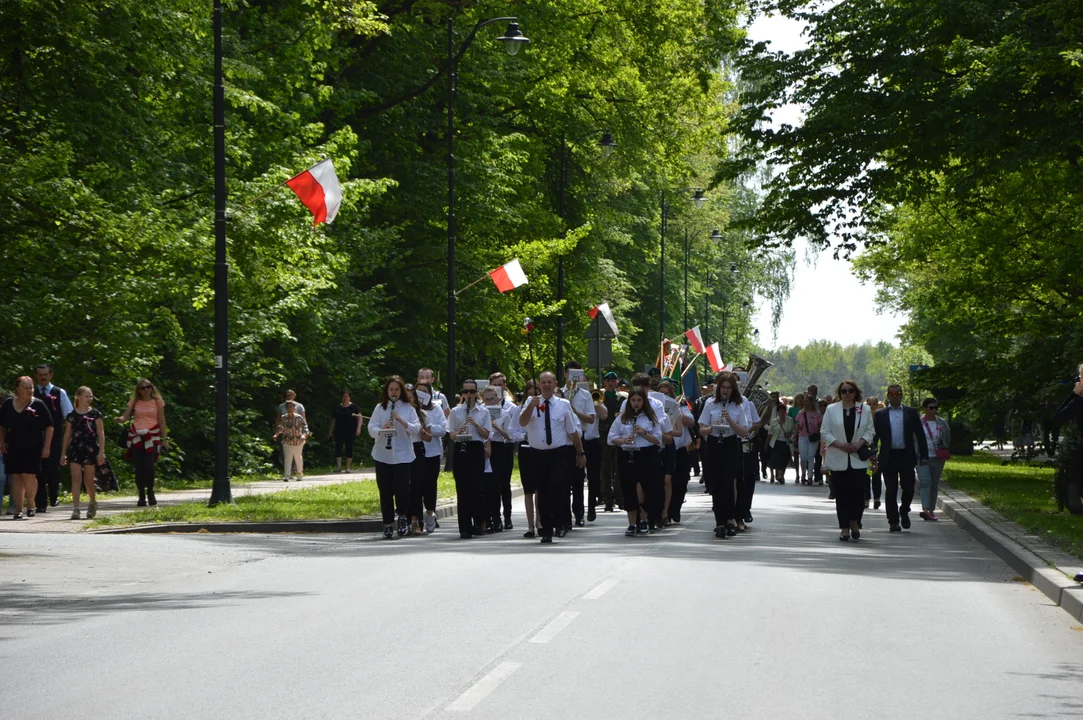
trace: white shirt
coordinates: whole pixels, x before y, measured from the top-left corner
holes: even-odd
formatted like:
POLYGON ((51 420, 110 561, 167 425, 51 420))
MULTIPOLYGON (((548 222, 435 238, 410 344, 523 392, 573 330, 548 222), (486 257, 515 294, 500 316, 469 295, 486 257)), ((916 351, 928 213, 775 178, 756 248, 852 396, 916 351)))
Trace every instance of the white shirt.
POLYGON ((658 447, 662 439, 661 435, 663 431, 659 422, 650 420, 646 414, 642 412, 635 417, 634 421, 624 422, 622 416, 618 416, 611 425, 607 440, 608 444, 613 445, 616 439, 632 437, 634 433, 633 426, 640 426, 657 440, 659 444, 652 443, 643 436, 636 436, 634 441, 631 445, 617 446, 624 450, 639 449, 650 447, 658 447))
POLYGON ((569 400, 574 410, 581 414, 595 417, 593 423, 584 424, 579 417, 575 415, 582 439, 587 440, 595 439, 599 437, 597 413, 593 401, 589 392, 582 389, 573 388, 564 394, 569 400))
MULTIPOLYGON (((692 442, 691 427, 682 423, 674 427, 674 446, 678 449, 690 446, 692 442)), ((680 413, 679 417, 684 418, 692 419, 693 417, 691 410, 686 403, 679 403, 680 413)))
POLYGON ((887 408, 891 431, 891 449, 898 450, 905 450, 905 431, 904 412, 902 406, 895 408, 889 405, 887 408))
POLYGON ((432 409, 423 411, 427 426, 432 434, 432 440, 425 442, 420 439, 420 422, 417 436, 412 438, 413 442, 424 442, 424 451, 425 457, 440 457, 443 449, 441 438, 446 434, 447 426, 447 420, 443 413, 442 407, 434 403, 432 409))
MULTIPOLYGON (((447 421, 447 433, 452 441, 459 441, 458 434, 469 435, 469 440, 482 442, 490 438, 483 437, 477 428, 466 423, 467 411, 467 404, 461 404, 452 409, 447 421)), ((492 421, 486 406, 475 402, 469 414, 479 426, 489 431, 489 437, 492 435, 492 421)))
POLYGON ((412 462, 415 458, 412 436, 416 438, 421 428, 415 409, 405 401, 389 402, 385 409, 378 403, 371 414, 368 424, 369 435, 375 440, 371 453, 374 460, 388 464, 399 464, 412 462), (399 422, 394 422, 392 427, 397 431, 392 437, 391 448, 387 449, 387 437, 378 433, 390 419, 392 408, 407 424, 405 431, 399 422))
MULTIPOLYGON (((669 419, 666 415, 664 402, 658 398, 664 398, 665 396, 652 391, 647 398, 653 411, 661 426, 663 433, 669 433, 673 431, 672 425, 669 419)), ((618 416, 622 415, 628 402, 626 397, 619 408, 618 416)))
POLYGON ((541 399, 542 405, 547 405, 549 412, 552 444, 546 444, 544 413, 540 406, 531 408, 526 431, 527 445, 536 450, 549 450, 572 444, 571 436, 579 434, 579 425, 568 401, 558 397, 554 394, 548 401, 541 399))
MULTIPOLYGON (((718 430, 714 427, 722 423, 722 412, 723 404, 718 404, 712 396, 705 404, 700 419, 700 424, 712 427, 711 434, 716 437, 732 437, 735 433, 732 429, 724 430, 718 435, 718 430)), ((746 400, 738 405, 728 400, 724 406, 731 420, 743 426, 747 429, 749 425, 747 411, 744 406, 751 405, 750 401, 746 400)))
POLYGON ((494 420, 491 416, 493 430, 489 439, 493 442, 502 443, 510 443, 516 441, 517 435, 512 426, 513 420, 516 427, 518 424, 518 408, 512 403, 506 402, 502 400, 502 404, 497 406, 485 406, 488 407, 496 407, 500 408, 500 414, 494 420), (506 440, 497 428, 503 429, 511 438, 506 440))
POLYGON ((939 447, 943 447, 943 443, 941 435, 941 430, 937 420, 929 421, 922 417, 921 420, 931 457, 935 458, 935 449, 939 447))
MULTIPOLYGON (((40 389, 46 394, 50 394, 54 386, 58 390, 61 419, 63 419, 74 410, 74 408, 65 390, 56 386, 51 382, 45 386, 35 385, 36 389, 40 389)), ((280 414, 285 414, 285 410, 284 403, 280 410, 280 414)), ((303 408, 296 409, 299 414, 304 412, 303 408)), ((56 419, 53 418, 55 424, 56 419)))

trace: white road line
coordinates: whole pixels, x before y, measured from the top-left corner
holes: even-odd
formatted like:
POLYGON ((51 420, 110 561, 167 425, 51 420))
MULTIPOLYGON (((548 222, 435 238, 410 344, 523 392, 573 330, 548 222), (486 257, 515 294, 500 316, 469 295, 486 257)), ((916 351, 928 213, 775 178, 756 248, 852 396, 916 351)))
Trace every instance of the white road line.
POLYGON ((595 600, 600 598, 615 586, 619 581, 615 579, 607 579, 583 596, 585 600, 595 600))
POLYGON ((497 666, 468 689, 446 708, 447 711, 456 712, 466 712, 471 710, 517 670, 523 663, 506 661, 497 666))
POLYGON ((581 613, 573 611, 565 611, 559 615, 537 634, 528 641, 531 643, 547 643, 570 624, 581 613))

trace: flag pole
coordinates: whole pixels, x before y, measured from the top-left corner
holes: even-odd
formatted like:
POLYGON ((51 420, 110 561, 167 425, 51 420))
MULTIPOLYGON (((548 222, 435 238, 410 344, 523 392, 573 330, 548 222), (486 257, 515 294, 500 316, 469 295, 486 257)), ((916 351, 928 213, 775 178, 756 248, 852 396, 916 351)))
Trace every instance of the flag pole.
POLYGON ((684 370, 681 375, 681 379, 682 381, 687 374, 694 366, 695 362, 703 353, 696 353, 694 357, 688 362, 688 366, 684 370))
POLYGON ((265 197, 279 189, 287 185, 284 183, 279 183, 250 200, 240 207, 241 211, 265 197))
POLYGON ((489 277, 489 273, 483 273, 481 277, 459 290, 454 293, 455 297, 464 292, 468 289, 481 282, 487 277, 489 277))

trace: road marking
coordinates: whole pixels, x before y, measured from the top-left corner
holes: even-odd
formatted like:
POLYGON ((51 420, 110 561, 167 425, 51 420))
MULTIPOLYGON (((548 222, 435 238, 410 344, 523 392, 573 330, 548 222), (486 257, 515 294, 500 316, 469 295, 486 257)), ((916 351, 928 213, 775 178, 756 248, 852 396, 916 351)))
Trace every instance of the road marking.
POLYGON ((560 632, 571 624, 581 613, 573 611, 565 611, 559 615, 537 634, 527 642, 546 644, 560 632))
POLYGON ((587 593, 584 597, 585 600, 595 600, 600 598, 615 586, 619 581, 615 579, 607 579, 587 593))
POLYGON ((447 711, 456 712, 466 712, 471 710, 517 670, 522 663, 506 661, 497 666, 468 689, 446 708, 447 711))

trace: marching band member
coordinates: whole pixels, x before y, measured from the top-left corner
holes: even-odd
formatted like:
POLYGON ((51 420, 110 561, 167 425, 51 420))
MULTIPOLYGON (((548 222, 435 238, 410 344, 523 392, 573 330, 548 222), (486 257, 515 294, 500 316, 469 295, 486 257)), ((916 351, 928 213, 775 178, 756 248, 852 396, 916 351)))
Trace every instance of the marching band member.
MULTIPOLYGON (((537 523, 541 518, 536 516, 535 511, 537 496, 537 477, 532 455, 533 451, 528 442, 525 431, 520 424, 518 435, 519 441, 518 453, 519 457, 520 479, 524 493, 524 500, 528 531, 524 533, 524 538, 533 539, 541 528, 537 523)), ((530 379, 525 382, 522 399, 524 406, 535 396, 540 392, 534 380, 530 379)))
MULTIPOLYGON (((691 429, 696 423, 693 416, 691 404, 686 399, 680 402, 670 418, 673 429, 673 445, 675 449, 675 460, 670 482, 667 484, 666 503, 663 515, 663 524, 680 523, 681 518, 680 511, 685 499, 688 483, 690 479, 692 461, 691 450, 693 438, 691 429)), ((679 383, 678 378, 669 378, 659 384, 661 389, 668 387, 668 394, 675 393, 679 383)))
POLYGON ((763 423, 754 402, 746 399, 741 405, 744 412, 744 419, 742 423, 749 431, 748 436, 741 441, 742 474, 738 484, 738 491, 736 501, 737 530, 742 532, 746 530, 746 523, 752 523, 751 506, 754 493, 758 481, 759 455, 758 451, 760 444, 758 433, 763 423))
POLYGON ((501 521, 501 480, 506 461, 509 465, 512 460, 512 452, 516 438, 511 429, 513 420, 517 418, 517 413, 513 413, 514 404, 507 408, 501 404, 504 399, 500 386, 489 385, 482 393, 482 398, 492 423, 492 433, 489 438, 489 461, 490 471, 483 474, 483 492, 488 528, 494 532, 502 532, 505 526, 501 521))
POLYGON ((441 405, 435 403, 431 385, 427 383, 418 383, 411 394, 412 402, 419 419, 419 430, 417 438, 412 438, 415 452, 415 460, 411 470, 410 503, 411 526, 414 533, 430 534, 435 530, 436 522, 435 511, 436 507, 438 478, 441 466, 442 439, 446 433, 446 419, 441 405), (425 511, 422 525, 422 505, 425 511))
MULTIPOLYGON (((589 390, 578 387, 578 381, 585 381, 586 375, 580 363, 573 361, 566 363, 565 372, 568 382, 563 392, 563 397, 570 402, 572 410, 578 423, 580 435, 586 452, 589 430, 594 430, 596 439, 597 412, 589 390)), ((585 470, 574 466, 569 474, 571 498, 571 504, 565 516, 566 530, 570 530, 573 514, 575 527, 584 527, 584 482, 586 478, 585 470)), ((590 512, 594 515, 593 504, 590 512)))
POLYGON ((412 464, 415 458, 414 448, 411 436, 416 437, 421 429, 416 411, 407 399, 404 380, 396 375, 388 378, 385 382, 380 401, 371 413, 368 426, 370 435, 375 440, 371 453, 375 462, 376 477, 384 526, 384 538, 393 538, 393 520, 398 516, 397 532, 400 537, 406 535, 409 530, 408 514, 412 464))
POLYGON ((554 372, 544 372, 539 377, 540 395, 536 395, 525 403, 519 417, 520 426, 526 428, 527 441, 532 449, 530 454, 536 470, 542 543, 551 543, 554 529, 560 521, 559 503, 566 502, 566 477, 573 462, 579 468, 585 468, 586 460, 577 423, 569 402, 556 396, 557 382, 554 372))
POLYGON ((700 419, 700 435, 708 440, 707 446, 709 458, 706 469, 710 476, 713 500, 712 507, 716 520, 715 538, 724 538, 737 535, 736 510, 736 494, 742 466, 740 440, 748 435, 744 410, 741 406, 746 401, 738 391, 736 375, 724 371, 717 376, 714 394, 705 404, 700 419))
POLYGON ((499 389, 502 395, 500 404, 508 418, 504 427, 513 437, 514 442, 506 440, 492 444, 495 454, 494 469, 497 474, 497 478, 504 516, 503 527, 508 530, 513 529, 511 513, 512 504, 511 476, 513 471, 516 443, 520 434, 517 420, 518 408, 511 393, 507 390, 506 377, 502 372, 495 372, 489 376, 490 386, 499 389))
POLYGON ((461 539, 469 539, 474 536, 484 534, 485 512, 481 485, 485 462, 484 442, 489 439, 492 431, 492 422, 488 411, 477 402, 477 383, 473 379, 463 380, 460 403, 449 414, 447 428, 450 446, 456 454, 453 467, 458 503, 458 524, 461 539))
POLYGON ((648 517, 644 504, 647 497, 647 489, 655 482, 659 464, 658 455, 663 435, 662 426, 644 387, 638 385, 631 390, 623 410, 612 424, 607 439, 609 445, 620 448, 620 478, 629 525, 624 535, 631 537, 650 533, 648 517))
MULTIPOLYGON (((605 512, 613 512, 615 502, 623 510, 618 472, 619 449, 606 442, 601 445, 600 474, 600 498, 604 505, 605 512)), ((605 416, 599 415, 599 436, 607 438, 611 426, 618 414, 623 401, 627 399, 627 393, 617 391, 618 377, 615 372, 609 371, 603 377, 604 391, 602 397, 602 404, 606 411, 605 416)), ((590 454, 588 450, 588 484, 590 473, 590 454)))

